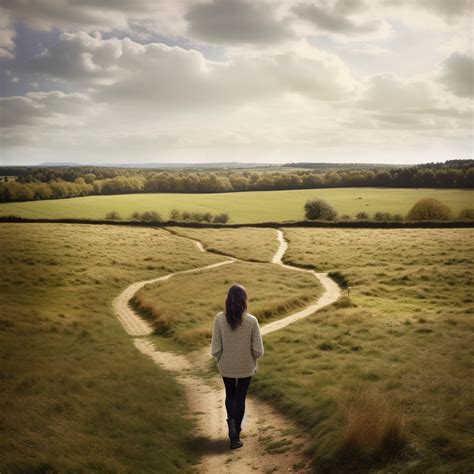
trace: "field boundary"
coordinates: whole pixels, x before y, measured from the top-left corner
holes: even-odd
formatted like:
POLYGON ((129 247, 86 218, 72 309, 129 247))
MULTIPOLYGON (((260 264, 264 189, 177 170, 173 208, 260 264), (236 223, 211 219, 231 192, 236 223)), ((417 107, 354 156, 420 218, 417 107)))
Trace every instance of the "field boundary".
POLYGON ((337 221, 311 221, 307 220, 295 221, 223 224, 211 223, 167 220, 159 222, 145 222, 129 220, 124 220, 118 221, 102 219, 87 219, 65 218, 53 219, 31 218, 24 218, 16 216, 0 216, 0 223, 4 222, 9 223, 55 223, 102 225, 122 225, 153 228, 173 227, 196 228, 230 228, 253 227, 280 228, 290 227, 329 228, 372 228, 376 229, 399 228, 474 228, 474 221, 377 221, 371 220, 337 221))

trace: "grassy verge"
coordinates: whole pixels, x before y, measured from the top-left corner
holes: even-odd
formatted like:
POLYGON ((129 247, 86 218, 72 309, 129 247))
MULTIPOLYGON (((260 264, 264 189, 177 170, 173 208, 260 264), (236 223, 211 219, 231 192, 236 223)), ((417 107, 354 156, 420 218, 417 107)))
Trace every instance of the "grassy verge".
POLYGON ((0 285, 0 348, 1 360, 0 379, 0 472, 5 473, 28 472, 153 472, 174 473, 189 472, 195 459, 193 452, 192 421, 179 415, 186 409, 183 391, 171 376, 137 351, 111 310, 111 301, 121 290, 134 281, 151 278, 177 270, 205 265, 217 261, 218 257, 197 252, 195 246, 162 231, 110 226, 34 224, 1 224, 0 232, 2 279, 0 285))
POLYGON ((472 230, 350 230, 297 229, 285 231, 290 246, 285 260, 298 264, 312 265, 322 271, 338 271, 350 287, 350 296, 279 333, 265 336, 266 355, 259 366, 259 373, 249 391, 270 401, 300 422, 312 435, 314 443, 310 448, 316 470, 328 472, 366 472, 373 468, 379 472, 469 472, 474 462, 471 448, 474 422, 473 338, 474 325, 471 318, 474 311, 472 294, 473 272, 472 230))

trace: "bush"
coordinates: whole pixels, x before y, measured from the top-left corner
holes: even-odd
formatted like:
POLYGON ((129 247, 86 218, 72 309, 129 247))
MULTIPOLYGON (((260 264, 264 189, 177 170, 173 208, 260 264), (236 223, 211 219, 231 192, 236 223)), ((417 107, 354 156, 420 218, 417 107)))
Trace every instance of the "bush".
POLYGON ((160 214, 154 211, 146 211, 141 215, 141 219, 139 220, 146 222, 161 222, 162 218, 160 214))
POLYGON ((304 204, 305 214, 306 218, 310 220, 334 220, 337 215, 337 211, 326 201, 322 199, 310 199, 304 204))
POLYGON ((461 210, 459 214, 459 219, 462 220, 474 220, 474 208, 465 208, 461 210))
POLYGON ((221 213, 214 216, 213 221, 215 223, 227 223, 229 220, 229 215, 226 213, 221 213))
POLYGON ((180 220, 182 219, 182 215, 180 211, 176 209, 172 209, 170 212, 169 216, 171 220, 180 220))
POLYGON ((341 216, 340 219, 343 220, 350 220, 351 218, 351 216, 347 214, 345 214, 341 216))
POLYGON ((154 211, 147 211, 143 213, 142 214, 136 211, 131 215, 131 219, 138 220, 144 222, 161 222, 162 218, 160 214, 154 211))
POLYGON ((106 220, 120 220, 121 218, 120 214, 116 211, 111 211, 107 213, 105 217, 106 220))
POLYGON ((452 219, 453 215, 452 211, 448 206, 441 202, 435 199, 430 198, 426 198, 419 201, 412 207, 407 216, 408 220, 418 221, 429 220, 448 220, 452 219))
POLYGON ((356 217, 358 219, 368 219, 369 217, 368 213, 363 211, 358 213, 357 212, 356 217))

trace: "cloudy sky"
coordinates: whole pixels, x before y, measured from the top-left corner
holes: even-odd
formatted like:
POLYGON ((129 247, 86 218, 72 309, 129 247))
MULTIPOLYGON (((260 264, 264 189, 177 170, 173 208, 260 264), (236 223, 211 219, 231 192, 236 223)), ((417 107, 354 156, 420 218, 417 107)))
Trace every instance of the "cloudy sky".
POLYGON ((473 0, 25 0, 0 0, 0 164, 28 164, 71 161, 83 163, 184 162, 230 161, 255 162, 323 161, 411 163, 473 158, 473 0))

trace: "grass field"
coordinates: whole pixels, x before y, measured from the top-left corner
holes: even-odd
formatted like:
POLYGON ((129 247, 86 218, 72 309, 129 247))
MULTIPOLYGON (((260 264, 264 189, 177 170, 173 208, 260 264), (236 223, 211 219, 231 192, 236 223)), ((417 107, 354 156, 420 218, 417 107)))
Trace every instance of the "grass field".
POLYGON ((196 457, 190 447, 193 443, 191 422, 182 417, 186 404, 181 386, 165 371, 138 352, 110 308, 112 300, 124 288, 134 281, 147 279, 178 270, 205 265, 221 260, 220 257, 198 252, 194 244, 173 236, 165 231, 108 226, 37 224, 0 224, 0 235, 2 279, 0 285, 0 432, 0 469, 1 473, 34 472, 151 472, 176 473, 187 472, 196 457))
POLYGON ((285 315, 306 306, 312 301, 316 300, 322 292, 322 287, 312 275, 296 272, 289 272, 281 267, 273 264, 235 262, 231 264, 190 274, 178 275, 172 279, 161 283, 150 284, 138 291, 134 299, 134 304, 143 311, 152 320, 157 333, 171 338, 186 350, 197 349, 211 342, 213 319, 216 313, 223 310, 228 288, 235 283, 241 284, 246 288, 249 298, 249 312, 257 317, 259 322, 263 323, 285 315))
MULTIPOLYGON (((474 463, 472 448, 474 417, 474 322, 472 229, 296 229, 284 230, 289 243, 285 262, 335 273, 335 279, 350 286, 350 297, 344 297, 332 306, 264 338, 265 354, 248 392, 268 401, 301 425, 314 441, 308 449, 321 472, 420 472, 447 473, 470 472, 474 463)), ((129 283, 224 260, 221 256, 198 252, 194 243, 163 230, 127 227, 59 224, 4 224, 0 224, 2 279, 0 283, 0 432, 0 472, 187 472, 195 459, 191 421, 181 417, 186 410, 183 391, 171 376, 137 351, 112 312, 111 302, 129 283)), ((212 318, 222 307, 228 286, 237 281, 249 289, 250 310, 261 322, 281 316, 317 297, 321 290, 312 276, 264 263, 234 263, 213 269, 175 277, 164 283, 146 286, 137 297, 171 337, 152 336, 157 348, 184 352, 209 342, 212 318)), ((277 246, 274 229, 171 229, 202 241, 206 247, 231 255, 267 263, 277 246)))
POLYGON ((286 262, 303 265, 312 265, 319 270, 340 272, 339 279, 347 279, 352 294, 333 306, 291 326, 283 333, 268 334, 265 339, 266 354, 250 391, 271 402, 306 426, 314 441, 313 452, 316 465, 331 472, 367 472, 370 468, 382 472, 418 472, 447 473, 470 472, 474 463, 472 448, 474 417, 474 335, 472 286, 474 278, 472 241, 474 233, 471 229, 429 230, 290 229, 284 233, 290 241, 286 262))
POLYGON ((304 217, 303 206, 307 199, 315 197, 326 199, 334 206, 341 215, 346 214, 354 216, 361 211, 365 211, 371 216, 378 211, 406 214, 416 201, 427 197, 439 199, 452 208, 456 214, 463 208, 473 206, 474 198, 474 190, 448 189, 405 189, 383 188, 334 188, 326 189, 227 193, 221 194, 140 194, 105 196, 94 196, 56 200, 37 201, 18 203, 0 203, 0 216, 9 215, 32 218, 80 218, 103 219, 108 211, 116 210, 124 218, 129 218, 134 211, 142 212, 152 210, 160 213, 163 218, 168 218, 170 210, 176 208, 182 211, 207 212, 213 213, 228 212, 232 223, 252 223, 273 221, 298 220, 304 217))
POLYGON ((276 233, 274 229, 249 227, 236 229, 219 229, 219 232, 215 232, 215 229, 198 229, 179 227, 168 227, 169 230, 176 234, 198 240, 203 244, 206 250, 223 254, 249 261, 262 262, 271 262, 274 254, 278 249, 279 243, 276 237, 276 233))

